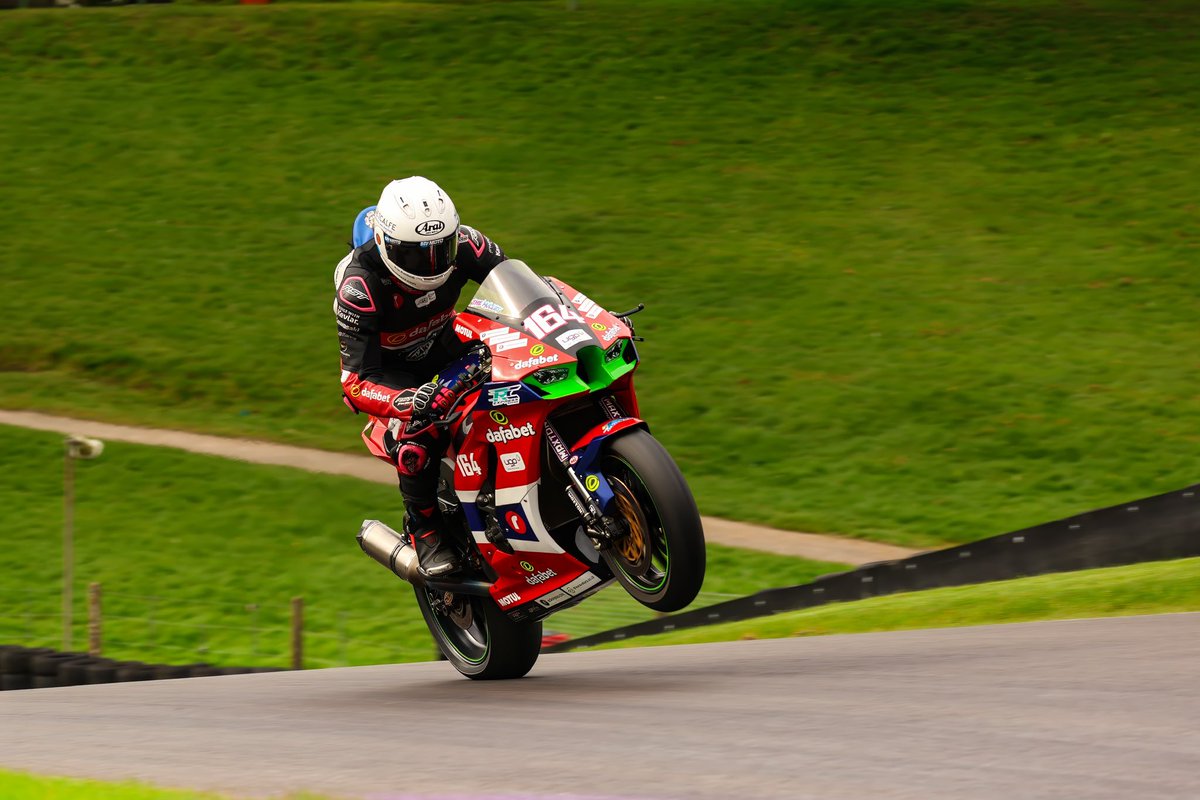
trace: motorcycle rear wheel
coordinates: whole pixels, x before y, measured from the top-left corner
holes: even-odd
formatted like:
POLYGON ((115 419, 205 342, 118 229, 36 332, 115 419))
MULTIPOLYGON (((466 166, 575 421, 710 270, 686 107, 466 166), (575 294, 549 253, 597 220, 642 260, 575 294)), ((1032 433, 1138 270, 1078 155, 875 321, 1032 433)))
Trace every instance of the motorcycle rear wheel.
POLYGON ((418 605, 440 651, 459 672, 471 679, 484 680, 520 678, 529 672, 540 654, 542 635, 542 622, 523 623, 513 622, 489 598, 467 595, 456 595, 448 607, 443 601, 440 605, 449 609, 436 608, 438 591, 414 586, 418 605))
POLYGON ((697 596, 703 582, 706 564, 705 542, 699 512, 686 481, 667 451, 647 432, 636 429, 609 442, 601 463, 601 469, 615 492, 614 515, 629 532, 601 552, 605 561, 627 592, 642 604, 657 611, 668 612, 681 610, 697 596))

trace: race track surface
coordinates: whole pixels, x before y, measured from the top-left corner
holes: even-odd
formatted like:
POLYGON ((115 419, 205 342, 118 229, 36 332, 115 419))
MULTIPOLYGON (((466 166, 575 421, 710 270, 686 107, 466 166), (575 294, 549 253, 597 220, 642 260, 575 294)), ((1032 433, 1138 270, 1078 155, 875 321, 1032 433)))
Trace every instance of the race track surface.
POLYGON ((1200 797, 1200 613, 553 655, 543 657, 527 680, 492 684, 466 681, 444 663, 367 667, 0 693, 0 765, 48 774, 135 778, 163 785, 218 789, 252 796, 296 788, 378 798, 819 798, 1138 800, 1200 797))

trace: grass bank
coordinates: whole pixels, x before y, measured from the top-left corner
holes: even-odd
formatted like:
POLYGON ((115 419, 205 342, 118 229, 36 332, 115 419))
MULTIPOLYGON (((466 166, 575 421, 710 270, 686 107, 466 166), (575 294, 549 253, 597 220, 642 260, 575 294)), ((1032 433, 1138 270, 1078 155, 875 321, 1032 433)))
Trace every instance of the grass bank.
POLYGON ((565 3, 356 3, 210 7, 189 5, 5 12, 0 23, 0 154, 6 212, 0 216, 0 404, 355 450, 357 423, 340 405, 329 279, 355 213, 394 175, 431 174, 454 195, 464 216, 538 269, 569 280, 612 308, 643 301, 645 413, 692 480, 705 513, 916 545, 977 538, 1192 483, 1200 402, 1195 386, 1196 255, 1200 14, 1190 1, 869 0, 799 3, 777 0, 586 0, 572 13, 565 3))
POLYGON ((609 649, 615 647, 671 645, 726 641, 1038 621, 1044 620, 1200 611, 1200 557, 1040 576, 984 584, 907 593, 780 614, 768 617, 640 638, 592 649, 609 649))
MULTIPOLYGON (((135 782, 110 782, 38 776, 6 770, 0 770, 0 795, 7 800, 230 800, 229 795, 183 790, 158 788, 135 782)), ((322 796, 306 793, 288 795, 280 800, 322 800, 322 796)))
MULTIPOLYGON (((223 665, 282 666, 288 665, 290 600, 296 595, 305 597, 306 663, 312 667, 431 659, 435 649, 408 586, 362 554, 353 538, 363 517, 397 521, 399 493, 387 486, 136 445, 110 442, 101 458, 76 464, 74 641, 77 648, 86 643, 86 591, 89 581, 103 586, 105 656, 169 663, 204 661, 223 665)), ((6 468, 0 486, 0 642, 58 646, 61 642, 62 437, 0 426, 0 448, 6 468)), ((704 599, 751 593, 765 587, 798 583, 845 566, 712 546, 704 599)), ((652 613, 612 587, 582 605, 546 620, 546 629, 578 635, 648 618, 652 613)))

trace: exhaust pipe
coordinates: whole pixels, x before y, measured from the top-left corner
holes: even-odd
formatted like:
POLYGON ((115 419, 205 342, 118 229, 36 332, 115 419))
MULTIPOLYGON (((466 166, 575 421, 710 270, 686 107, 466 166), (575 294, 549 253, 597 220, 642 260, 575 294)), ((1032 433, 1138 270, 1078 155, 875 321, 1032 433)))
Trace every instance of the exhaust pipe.
POLYGON ((363 551, 403 580, 417 586, 424 586, 425 579, 418 569, 418 560, 415 551, 402 535, 378 520, 365 520, 356 537, 363 551))

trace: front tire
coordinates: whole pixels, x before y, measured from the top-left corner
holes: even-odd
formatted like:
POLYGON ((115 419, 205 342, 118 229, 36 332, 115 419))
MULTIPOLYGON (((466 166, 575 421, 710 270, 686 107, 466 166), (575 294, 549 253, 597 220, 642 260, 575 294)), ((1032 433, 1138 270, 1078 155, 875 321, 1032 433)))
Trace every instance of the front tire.
POLYGON ((624 588, 640 603, 656 611, 670 612, 682 609, 696 597, 703 582, 706 564, 705 542, 699 512, 686 481, 667 451, 645 430, 633 430, 609 442, 601 463, 602 471, 614 490, 613 515, 628 532, 602 551, 603 558, 624 588))
POLYGON ((414 587, 419 607, 440 651, 459 672, 471 679, 480 680, 520 678, 529 672, 540 654, 542 635, 542 622, 523 623, 513 622, 489 598, 467 595, 453 595, 449 602, 445 593, 419 586, 414 587))

